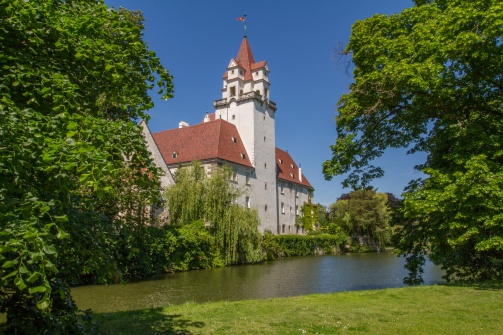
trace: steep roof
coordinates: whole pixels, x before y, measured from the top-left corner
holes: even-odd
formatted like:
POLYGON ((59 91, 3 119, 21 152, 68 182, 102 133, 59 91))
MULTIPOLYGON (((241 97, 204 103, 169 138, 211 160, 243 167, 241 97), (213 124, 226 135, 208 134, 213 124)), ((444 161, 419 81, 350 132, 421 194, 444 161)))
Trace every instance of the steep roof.
POLYGON ((277 168, 277 178, 294 183, 302 185, 308 188, 313 189, 313 188, 303 173, 302 175, 302 182, 299 178, 299 168, 293 160, 287 151, 284 151, 278 148, 275 148, 275 152, 277 168))
MULTIPOLYGON (((262 68, 266 65, 266 61, 255 62, 251 49, 248 42, 247 38, 245 37, 242 42, 236 58, 233 58, 239 66, 244 69, 245 73, 244 74, 244 81, 253 80, 252 74, 252 70, 254 70, 262 68)), ((227 70, 224 74, 223 78, 225 79, 228 77, 227 70)))
POLYGON ((198 124, 190 127, 178 128, 163 131, 153 134, 154 140, 167 165, 177 164, 190 162, 195 160, 220 159, 235 163, 249 167, 253 167, 244 146, 237 129, 234 125, 221 119, 198 124))

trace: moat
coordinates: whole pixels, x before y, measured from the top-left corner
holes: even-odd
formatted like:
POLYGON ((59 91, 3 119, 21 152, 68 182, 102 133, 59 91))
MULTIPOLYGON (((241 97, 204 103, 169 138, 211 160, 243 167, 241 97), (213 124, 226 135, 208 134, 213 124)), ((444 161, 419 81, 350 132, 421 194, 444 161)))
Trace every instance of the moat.
MULTIPOLYGON (((287 258, 258 264, 228 267, 205 270, 183 272, 157 276, 149 280, 122 285, 96 286, 85 286, 72 289, 73 295, 80 309, 91 309, 96 312, 107 312, 129 310, 180 304, 188 301, 201 302, 228 300, 261 299, 343 291, 401 287, 405 285, 401 282, 408 272, 403 267, 405 260, 389 252, 379 253, 315 256, 287 258)), ((442 270, 427 261, 423 277, 426 285, 441 283, 442 270)))

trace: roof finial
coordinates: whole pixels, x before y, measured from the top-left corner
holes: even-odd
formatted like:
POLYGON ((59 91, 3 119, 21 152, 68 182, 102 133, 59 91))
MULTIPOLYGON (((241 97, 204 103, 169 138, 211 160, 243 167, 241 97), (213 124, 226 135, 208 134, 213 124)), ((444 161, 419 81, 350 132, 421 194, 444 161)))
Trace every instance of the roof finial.
POLYGON ((244 38, 247 38, 246 29, 246 15, 247 17, 246 12, 242 17, 238 17, 236 20, 242 21, 244 24, 244 38))

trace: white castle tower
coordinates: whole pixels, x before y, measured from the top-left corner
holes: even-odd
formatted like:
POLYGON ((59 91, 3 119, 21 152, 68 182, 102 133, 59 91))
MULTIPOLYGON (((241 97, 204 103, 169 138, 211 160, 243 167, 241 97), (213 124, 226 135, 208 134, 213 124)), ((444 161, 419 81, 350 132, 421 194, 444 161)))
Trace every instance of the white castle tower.
POLYGON ((275 150, 275 117, 276 105, 270 99, 270 84, 268 80, 269 69, 266 61, 255 62, 247 38, 243 38, 237 57, 231 60, 223 77, 222 99, 214 101, 216 119, 220 118, 235 125, 238 130, 251 162, 255 170, 251 173, 249 185, 247 192, 255 203, 250 206, 258 209, 259 216, 261 220, 261 226, 273 232, 278 232, 278 215, 275 150))

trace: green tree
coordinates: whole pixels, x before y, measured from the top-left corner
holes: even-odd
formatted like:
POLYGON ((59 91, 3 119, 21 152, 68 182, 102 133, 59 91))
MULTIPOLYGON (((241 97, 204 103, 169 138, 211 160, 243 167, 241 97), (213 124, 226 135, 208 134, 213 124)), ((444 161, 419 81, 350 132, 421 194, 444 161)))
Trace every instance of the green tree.
POLYGON ((338 225, 350 236, 367 236, 371 238, 377 239, 382 247, 389 243, 390 237, 389 220, 390 222, 390 211, 387 202, 388 196, 384 193, 378 193, 374 190, 357 190, 348 194, 344 199, 340 199, 330 206, 332 220, 338 225))
POLYGON ((306 202, 301 206, 301 210, 302 216, 297 219, 297 224, 301 224, 304 229, 308 233, 315 230, 319 228, 320 224, 319 219, 319 212, 316 204, 306 202))
POLYGON ((244 193, 229 182, 229 176, 232 172, 229 167, 224 166, 211 173, 211 177, 207 175, 201 163, 196 161, 191 166, 178 169, 175 174, 176 183, 167 188, 164 194, 170 225, 184 226, 200 219, 210 227, 210 231, 215 238, 216 245, 224 264, 252 263, 262 260, 261 237, 258 231, 259 219, 256 210, 245 208, 236 204, 237 199, 244 193))
POLYGON ((320 204, 322 203, 317 203, 316 206, 317 215, 318 221, 320 228, 326 228, 330 224, 329 217, 329 211, 327 207, 327 206, 320 204))
POLYGON ((120 275, 111 248, 124 225, 132 222, 126 215, 146 217, 145 206, 155 200, 158 188, 157 175, 141 135, 141 129, 132 120, 148 117, 144 112, 153 105, 147 92, 156 85, 164 98, 170 97, 172 92, 171 77, 142 39, 142 13, 123 10, 111 10, 100 0, 38 0, 32 1, 2 0, 0 7, 0 222, 0 312, 7 314, 8 331, 19 334, 51 333, 56 334, 82 333, 86 330, 71 299, 68 284, 86 274, 108 277, 120 275))
POLYGON ((427 177, 410 183, 404 195, 404 214, 407 221, 402 231, 398 251, 408 257, 411 272, 410 283, 421 283, 420 273, 426 250, 430 251, 431 260, 447 269, 446 278, 479 280, 503 278, 503 224, 501 212, 503 205, 502 157, 503 127, 502 119, 503 94, 503 4, 497 0, 434 0, 428 1, 417 1, 415 6, 395 15, 377 15, 353 25, 351 38, 344 52, 352 57, 354 65, 354 79, 349 92, 340 99, 337 120, 338 139, 332 147, 333 158, 322 165, 326 179, 334 175, 350 173, 343 184, 357 186, 367 185, 372 178, 381 176, 384 172, 371 164, 373 159, 382 155, 386 148, 408 147, 410 153, 423 151, 428 153, 426 161, 418 167, 427 177))

